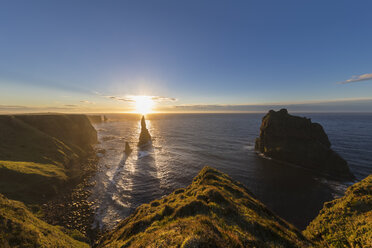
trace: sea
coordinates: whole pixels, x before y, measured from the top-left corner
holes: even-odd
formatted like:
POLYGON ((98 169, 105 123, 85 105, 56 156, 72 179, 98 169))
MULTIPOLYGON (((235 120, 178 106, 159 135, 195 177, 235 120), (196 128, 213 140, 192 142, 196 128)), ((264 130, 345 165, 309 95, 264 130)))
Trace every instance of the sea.
POLYGON ((121 220, 128 216, 139 206, 166 195, 178 188, 186 187, 204 166, 208 165, 226 173, 234 179, 242 183, 262 202, 272 211, 302 231, 319 212, 324 202, 332 200, 343 195, 347 187, 372 173, 372 113, 295 113, 299 116, 304 116, 322 125, 332 144, 332 148, 347 161, 356 181, 339 181, 327 178, 313 171, 293 165, 284 164, 258 155, 254 149, 254 141, 258 136, 263 113, 234 114, 151 114, 146 116, 147 127, 153 138, 152 148, 147 151, 140 151, 137 146, 140 129, 140 115, 132 114, 123 114, 107 115, 109 121, 94 125, 98 133, 99 143, 95 146, 98 151, 99 161, 97 173, 92 179, 95 183, 92 189, 91 199, 95 201, 95 222, 93 226, 107 230, 111 229, 121 220), (128 142, 134 151, 127 157, 124 153, 125 142, 128 142))

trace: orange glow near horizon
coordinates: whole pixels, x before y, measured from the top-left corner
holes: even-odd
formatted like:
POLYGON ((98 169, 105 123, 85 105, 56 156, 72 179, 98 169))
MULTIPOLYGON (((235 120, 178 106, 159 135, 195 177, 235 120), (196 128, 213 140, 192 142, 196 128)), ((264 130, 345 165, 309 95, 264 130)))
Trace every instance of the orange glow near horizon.
POLYGON ((138 113, 144 115, 155 112, 153 110, 154 102, 151 96, 133 96, 133 99, 135 103, 135 111, 133 112, 138 113))

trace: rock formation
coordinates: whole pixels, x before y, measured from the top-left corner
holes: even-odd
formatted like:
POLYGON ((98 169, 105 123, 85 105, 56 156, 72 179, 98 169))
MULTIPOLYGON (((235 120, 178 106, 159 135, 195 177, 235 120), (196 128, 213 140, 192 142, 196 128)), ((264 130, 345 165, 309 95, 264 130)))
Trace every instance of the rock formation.
POLYGON ((144 147, 150 144, 151 144, 151 136, 146 126, 146 123, 145 118, 146 117, 142 116, 141 123, 141 131, 138 144, 139 147, 144 147))
POLYGON ((125 147, 124 152, 127 156, 131 154, 130 153, 132 152, 132 150, 128 142, 125 142, 125 147))
POLYGON ((255 146, 255 150, 271 158, 305 167, 328 175, 343 179, 350 180, 354 178, 348 167, 347 162, 331 149, 331 145, 329 140, 321 125, 317 123, 312 123, 310 119, 306 118, 289 115, 286 109, 282 109, 276 112, 272 110, 263 117, 260 129, 260 136, 256 139, 255 146))
POLYGON ((103 236, 96 247, 222 247, 308 247, 312 244, 293 226, 274 214, 254 197, 243 185, 233 180, 228 176, 210 167, 205 167, 187 188, 179 189, 167 196, 149 203, 138 207, 134 213, 124 220, 112 231, 103 236))

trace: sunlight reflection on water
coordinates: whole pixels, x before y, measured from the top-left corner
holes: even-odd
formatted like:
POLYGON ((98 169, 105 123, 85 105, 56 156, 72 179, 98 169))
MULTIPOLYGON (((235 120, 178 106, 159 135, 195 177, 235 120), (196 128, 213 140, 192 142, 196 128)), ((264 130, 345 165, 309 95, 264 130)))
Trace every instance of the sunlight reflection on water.
MULTIPOLYGON (((300 228, 304 227, 318 212, 324 201, 329 201, 343 190, 345 185, 327 180, 309 171, 281 164, 259 157, 254 151, 254 139, 258 136, 259 128, 263 114, 239 114, 233 115, 213 114, 209 115, 152 115, 145 121, 153 139, 152 147, 146 151, 139 151, 137 145, 140 129, 140 116, 120 115, 109 116, 110 122, 95 125, 100 143, 97 148, 107 150, 100 159, 97 173, 94 179, 96 183, 91 197, 96 200, 96 226, 107 228, 111 228, 120 220, 126 217, 138 206, 170 193, 175 189, 188 186, 203 166, 210 165, 230 175, 230 176, 246 185, 254 194, 260 200, 275 212, 300 228), (123 152, 126 140, 134 151, 126 158, 123 152)), ((372 160, 371 152, 365 147, 372 147, 372 137, 368 136, 372 130, 370 117, 350 118, 325 115, 313 115, 313 119, 321 123, 329 135, 334 148, 351 163, 350 166, 359 178, 371 172, 372 160), (338 126, 342 120, 342 133, 338 126)))

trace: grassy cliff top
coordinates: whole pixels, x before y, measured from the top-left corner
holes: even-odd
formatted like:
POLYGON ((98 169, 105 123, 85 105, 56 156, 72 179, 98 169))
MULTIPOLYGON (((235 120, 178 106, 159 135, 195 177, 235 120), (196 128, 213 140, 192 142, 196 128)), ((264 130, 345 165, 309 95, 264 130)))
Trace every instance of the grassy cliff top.
POLYGON ((57 164, 65 166, 71 161, 83 156, 91 149, 91 145, 97 142, 97 134, 95 129, 90 123, 88 118, 83 115, 4 115, 0 117, 0 138, 2 142, 0 144, 0 160, 17 161, 28 161, 32 162, 57 164))
POLYGON ((0 247, 8 248, 9 247, 15 248, 20 247, 24 248, 33 247, 89 247, 88 244, 79 241, 66 234, 62 231, 63 229, 56 226, 52 226, 37 218, 27 209, 23 203, 7 199, 0 194, 0 247))
POLYGON ((252 195, 242 184, 234 181, 225 174, 206 166, 187 188, 177 190, 163 198, 141 206, 131 215, 119 224, 116 229, 110 232, 101 239, 97 245, 99 247, 306 247, 311 245, 296 228, 275 215, 256 199, 252 195))
POLYGON ((0 161, 0 192, 4 194, 11 199, 20 200, 26 203, 34 203, 43 201, 45 198, 55 194, 58 188, 62 186, 67 180, 66 171, 63 167, 51 164, 44 164, 29 162, 0 161))
POLYGON ((312 240, 321 242, 321 247, 372 247, 372 174, 370 176, 348 188, 344 197, 325 203, 323 208, 317 217, 312 221, 304 232, 305 235, 312 240))
MULTIPOLYGON (((0 116, 0 160, 13 161, 23 161, 50 164, 54 164, 62 166, 68 164, 70 160, 78 158, 78 155, 69 147, 64 143, 56 138, 46 133, 41 131, 35 127, 26 123, 20 119, 13 116, 0 116)), ((58 132, 57 128, 56 132, 58 132)))
POLYGON ((9 198, 22 201, 26 203, 39 203, 57 192, 61 187, 63 183, 72 178, 77 178, 83 173, 81 161, 93 152, 92 146, 97 140, 97 135, 96 131, 85 115, 77 115, 49 114, 47 115, 0 115, 0 192, 9 198))

